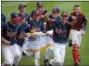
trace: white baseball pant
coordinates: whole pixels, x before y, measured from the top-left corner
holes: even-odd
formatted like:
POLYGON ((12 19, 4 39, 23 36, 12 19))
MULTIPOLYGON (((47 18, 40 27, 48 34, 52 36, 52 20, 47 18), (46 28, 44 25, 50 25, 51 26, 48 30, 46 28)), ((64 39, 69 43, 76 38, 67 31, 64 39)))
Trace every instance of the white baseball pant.
POLYGON ((2 46, 2 50, 4 57, 5 62, 3 63, 13 65, 14 64, 18 65, 18 64, 21 59, 21 51, 20 46, 16 44, 12 45, 7 45, 3 44, 2 46))
POLYGON ((50 62, 51 65, 59 65, 57 66, 61 65, 62 66, 64 63, 65 56, 65 52, 66 44, 62 43, 54 43, 53 49, 54 59, 51 59, 50 62))
POLYGON ((71 29, 70 32, 69 39, 73 40, 72 41, 72 45, 75 44, 77 44, 80 48, 82 37, 82 30, 78 31, 78 30, 71 29))

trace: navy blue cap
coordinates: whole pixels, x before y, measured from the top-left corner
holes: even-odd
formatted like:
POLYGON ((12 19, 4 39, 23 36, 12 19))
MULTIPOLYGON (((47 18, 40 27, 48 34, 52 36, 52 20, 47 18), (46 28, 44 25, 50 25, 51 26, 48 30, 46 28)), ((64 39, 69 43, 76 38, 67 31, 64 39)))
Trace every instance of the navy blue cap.
POLYGON ((11 14, 11 18, 15 20, 20 20, 21 19, 18 15, 18 14, 14 12, 12 13, 11 14))
POLYGON ((55 9, 54 7, 52 11, 55 13, 59 13, 60 11, 61 10, 57 7, 55 7, 55 9))
POLYGON ((35 15, 36 16, 40 16, 40 11, 38 10, 34 10, 31 12, 31 16, 35 15))
POLYGON ((23 8, 27 6, 24 4, 19 4, 18 6, 19 8, 23 8))
POLYGON ((18 14, 14 12, 12 13, 11 14, 11 18, 15 18, 18 17, 18 14))

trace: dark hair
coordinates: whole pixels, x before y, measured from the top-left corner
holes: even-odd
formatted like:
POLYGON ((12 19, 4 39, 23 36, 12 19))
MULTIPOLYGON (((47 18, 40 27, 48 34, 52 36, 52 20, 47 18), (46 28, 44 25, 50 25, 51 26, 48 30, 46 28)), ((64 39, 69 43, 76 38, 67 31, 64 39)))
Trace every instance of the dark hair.
POLYGON ((79 5, 74 5, 74 8, 79 7, 81 6, 79 5))

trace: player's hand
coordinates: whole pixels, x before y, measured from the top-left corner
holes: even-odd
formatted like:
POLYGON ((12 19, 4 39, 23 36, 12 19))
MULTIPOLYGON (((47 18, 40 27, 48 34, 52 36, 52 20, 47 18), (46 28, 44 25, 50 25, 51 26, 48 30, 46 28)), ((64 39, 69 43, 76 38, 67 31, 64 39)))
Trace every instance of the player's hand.
POLYGON ((24 33, 23 33, 19 35, 19 39, 24 39, 27 35, 24 33))
POLYGON ((76 20, 76 17, 75 16, 71 16, 72 19, 75 20, 76 20))
POLYGON ((81 30, 81 34, 82 36, 85 35, 85 31, 83 30, 81 30))
POLYGON ((3 44, 10 45, 11 43, 11 42, 7 40, 2 37, 1 40, 3 44))
POLYGON ((71 47, 72 45, 72 40, 70 40, 72 39, 68 40, 68 46, 71 47))
POLYGON ((9 41, 5 40, 4 43, 6 45, 10 45, 12 43, 9 41))
POLYGON ((32 29, 31 31, 32 33, 37 31, 35 30, 37 29, 32 29))

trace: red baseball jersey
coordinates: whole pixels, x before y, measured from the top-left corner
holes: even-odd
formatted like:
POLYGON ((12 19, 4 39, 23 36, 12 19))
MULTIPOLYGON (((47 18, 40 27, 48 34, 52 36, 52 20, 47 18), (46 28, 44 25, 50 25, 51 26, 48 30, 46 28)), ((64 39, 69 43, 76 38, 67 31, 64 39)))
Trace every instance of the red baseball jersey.
POLYGON ((72 22, 72 17, 71 16, 75 16, 76 18, 76 22, 72 28, 74 29, 81 30, 79 29, 83 28, 83 24, 86 24, 87 20, 83 13, 81 13, 78 15, 76 15, 73 11, 70 15, 70 16, 68 19, 69 22, 72 22))

